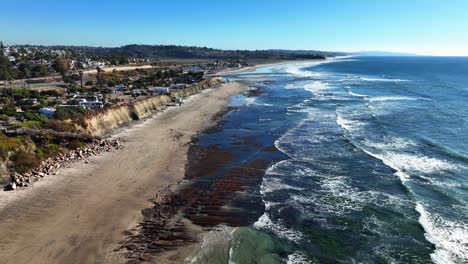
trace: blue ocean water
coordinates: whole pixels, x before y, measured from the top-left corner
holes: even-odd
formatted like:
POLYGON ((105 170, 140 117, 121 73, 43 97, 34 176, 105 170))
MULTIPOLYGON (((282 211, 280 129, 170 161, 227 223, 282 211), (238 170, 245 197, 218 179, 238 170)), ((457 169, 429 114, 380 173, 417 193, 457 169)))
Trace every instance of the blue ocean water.
POLYGON ((468 263, 468 58, 418 57, 347 57, 318 62, 304 62, 271 66, 230 77, 254 82, 264 90, 258 97, 245 99, 245 105, 229 115, 225 131, 246 131, 259 140, 269 141, 285 154, 284 159, 273 162, 266 172, 258 192, 266 210, 252 226, 229 231, 230 247, 226 257, 231 263, 468 263))

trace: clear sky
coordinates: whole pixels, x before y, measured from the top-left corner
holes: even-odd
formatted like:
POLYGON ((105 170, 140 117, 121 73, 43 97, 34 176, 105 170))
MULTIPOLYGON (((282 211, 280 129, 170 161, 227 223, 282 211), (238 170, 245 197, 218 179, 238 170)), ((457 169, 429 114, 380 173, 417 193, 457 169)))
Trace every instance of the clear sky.
POLYGON ((438 55, 468 55, 468 0, 329 0, 325 1, 303 0, 128 0, 81 0, 76 1, 32 0, 0 0, 0 39, 9 44, 50 44, 108 46, 119 46, 127 44, 170 44, 203 46, 226 49, 268 49, 272 48, 293 49, 311 49, 337 51, 383 50, 438 55))

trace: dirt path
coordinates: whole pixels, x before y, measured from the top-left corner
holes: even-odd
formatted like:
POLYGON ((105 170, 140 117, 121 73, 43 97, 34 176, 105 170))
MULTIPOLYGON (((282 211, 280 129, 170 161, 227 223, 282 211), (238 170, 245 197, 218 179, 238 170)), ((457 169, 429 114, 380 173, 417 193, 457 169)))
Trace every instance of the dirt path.
POLYGON ((122 132, 115 136, 122 136, 128 140, 124 145, 124 149, 91 159, 89 164, 80 163, 70 169, 66 169, 55 176, 50 176, 39 182, 32 188, 12 193, 0 193, 0 263, 101 263, 105 261, 106 255, 114 249, 117 243, 123 239, 123 231, 140 219, 140 210, 149 206, 148 199, 153 198, 156 192, 182 179, 184 175, 184 166, 186 159, 187 145, 194 134, 210 125, 212 116, 223 108, 229 96, 239 92, 242 87, 236 83, 231 83, 196 96, 187 101, 184 106, 172 108, 145 122, 122 132))

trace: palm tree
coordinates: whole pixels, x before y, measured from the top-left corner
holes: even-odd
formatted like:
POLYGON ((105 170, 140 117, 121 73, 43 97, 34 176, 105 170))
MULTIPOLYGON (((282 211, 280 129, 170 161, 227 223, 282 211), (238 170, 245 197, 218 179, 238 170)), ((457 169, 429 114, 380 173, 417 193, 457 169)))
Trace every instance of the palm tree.
POLYGON ((82 89, 83 87, 83 71, 81 70, 78 72, 80 76, 80 85, 82 89))
POLYGON ((96 77, 100 88, 102 89, 102 85, 101 74, 103 71, 99 66, 97 68, 96 66, 97 73, 96 77))

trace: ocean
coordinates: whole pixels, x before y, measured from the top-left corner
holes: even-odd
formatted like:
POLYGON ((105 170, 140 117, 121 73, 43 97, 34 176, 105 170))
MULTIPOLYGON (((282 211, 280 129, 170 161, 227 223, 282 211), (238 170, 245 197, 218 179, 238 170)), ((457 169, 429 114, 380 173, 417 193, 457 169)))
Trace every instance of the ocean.
POLYGON ((258 89, 254 96, 242 95, 232 98, 232 110, 224 116, 219 130, 201 136, 196 144, 206 147, 214 146, 232 153, 228 162, 214 174, 221 178, 227 167, 241 167, 262 160, 265 167, 258 181, 249 181, 248 188, 240 188, 234 198, 230 198, 224 208, 244 220, 240 225, 220 225, 205 236, 199 249, 187 261, 194 263, 468 263, 468 58, 442 57, 344 57, 324 61, 281 64, 228 76, 232 80, 246 80, 252 83, 250 89, 258 89))

